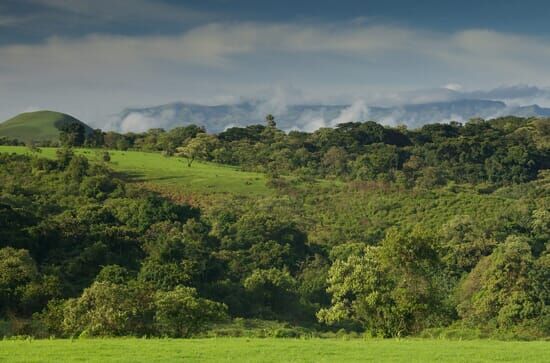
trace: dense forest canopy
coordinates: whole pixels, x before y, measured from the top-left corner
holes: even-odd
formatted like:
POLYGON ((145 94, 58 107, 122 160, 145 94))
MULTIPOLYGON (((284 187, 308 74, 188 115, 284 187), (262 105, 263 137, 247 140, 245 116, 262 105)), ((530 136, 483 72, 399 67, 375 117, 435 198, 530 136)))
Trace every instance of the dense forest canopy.
MULTIPOLYGON (((538 337, 550 335, 550 174, 550 121, 546 119, 501 118, 487 121, 476 119, 466 123, 433 124, 414 130, 386 127, 374 122, 352 122, 310 133, 278 130, 274 119, 268 116, 266 124, 230 129, 214 136, 195 126, 126 134, 99 131, 85 134, 82 127, 66 125, 61 129, 61 146, 54 161, 39 156, 39 144, 29 144, 30 155, 0 154, 0 334, 30 334, 38 336, 113 335, 147 335, 192 336, 216 324, 238 318, 276 320, 317 331, 343 329, 387 337, 418 334, 426 330, 453 326, 538 337), (276 191, 273 196, 224 196, 222 200, 206 202, 201 206, 177 203, 162 195, 138 187, 110 170, 108 150, 98 162, 74 153, 71 147, 151 151, 187 159, 181 168, 193 168, 194 160, 217 162, 269 174, 268 185, 276 191)), ((2 139, 3 144, 18 144, 14 140, 2 139)))

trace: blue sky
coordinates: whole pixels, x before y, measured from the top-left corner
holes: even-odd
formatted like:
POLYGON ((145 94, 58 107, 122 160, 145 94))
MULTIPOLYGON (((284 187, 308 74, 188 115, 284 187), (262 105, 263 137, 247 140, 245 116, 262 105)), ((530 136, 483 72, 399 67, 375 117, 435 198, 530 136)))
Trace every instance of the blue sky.
POLYGON ((235 102, 243 98, 257 97, 271 99, 280 104, 305 102, 350 103, 358 99, 378 105, 445 100, 449 91, 502 99, 518 103, 546 103, 550 78, 550 29, 548 25, 550 1, 491 1, 485 0, 441 1, 265 1, 41 0, 0 0, 0 119, 23 111, 46 108, 68 112, 99 127, 125 107, 160 104, 175 101, 211 103, 235 102))

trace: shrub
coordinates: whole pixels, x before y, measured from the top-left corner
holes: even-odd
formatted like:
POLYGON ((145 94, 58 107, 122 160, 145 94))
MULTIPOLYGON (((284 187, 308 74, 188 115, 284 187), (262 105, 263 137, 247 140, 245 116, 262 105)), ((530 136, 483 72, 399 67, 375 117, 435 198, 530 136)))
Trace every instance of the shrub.
POLYGON ((179 286, 173 290, 165 292, 157 292, 155 299, 155 305, 156 309, 155 322, 158 330, 161 334, 173 337, 189 337, 205 329, 208 323, 226 319, 227 315, 227 307, 223 304, 198 297, 196 290, 194 288, 179 286))

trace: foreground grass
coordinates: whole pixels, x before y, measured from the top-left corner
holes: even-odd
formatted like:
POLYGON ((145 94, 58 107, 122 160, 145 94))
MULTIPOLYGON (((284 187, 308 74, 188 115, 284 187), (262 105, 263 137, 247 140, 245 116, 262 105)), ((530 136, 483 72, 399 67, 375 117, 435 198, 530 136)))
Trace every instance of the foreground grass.
POLYGON ((187 362, 368 362, 510 362, 547 362, 550 355, 550 342, 509 342, 485 340, 467 341, 427 340, 408 339, 402 340, 360 340, 312 339, 306 340, 274 339, 218 338, 211 339, 176 340, 164 339, 106 339, 62 340, 0 341, 0 361, 19 362, 72 362, 76 361, 95 362, 166 362, 170 361, 187 362))
MULTIPOLYGON (((166 157, 158 153, 151 153, 135 151, 110 151, 109 153, 111 157, 110 167, 117 172, 123 173, 131 180, 144 183, 149 183, 164 189, 169 193, 187 193, 191 192, 208 193, 229 193, 237 195, 266 195, 272 193, 266 186, 266 178, 262 173, 242 172, 233 167, 209 163, 194 162, 189 168, 185 159, 176 157, 166 157)), ((24 154, 31 154, 30 150, 23 146, 0 146, 0 152, 24 154)), ((87 156, 91 160, 99 159, 104 150, 86 149, 76 149, 76 153, 87 156)), ((55 158, 56 148, 41 148, 41 153, 34 153, 43 157, 55 158)))

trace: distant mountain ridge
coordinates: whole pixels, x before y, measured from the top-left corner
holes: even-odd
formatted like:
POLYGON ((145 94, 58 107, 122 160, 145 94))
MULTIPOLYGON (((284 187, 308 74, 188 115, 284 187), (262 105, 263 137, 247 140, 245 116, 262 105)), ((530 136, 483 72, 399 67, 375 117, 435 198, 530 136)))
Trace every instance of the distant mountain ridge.
POLYGON ((313 131, 321 127, 331 127, 341 122, 370 120, 390 125, 405 124, 412 129, 430 123, 456 121, 463 122, 475 117, 490 118, 508 115, 527 117, 550 117, 550 108, 544 108, 537 105, 521 106, 508 106, 503 101, 471 99, 462 99, 453 101, 412 104, 388 107, 367 106, 363 103, 355 103, 351 105, 291 105, 275 109, 267 103, 250 101, 233 104, 217 105, 213 106, 181 102, 177 102, 158 106, 139 108, 129 108, 124 110, 111 127, 124 131, 142 131, 154 127, 167 129, 192 124, 203 126, 210 132, 220 132, 229 127, 262 123, 266 114, 271 113, 275 115, 278 127, 284 130, 296 130, 313 131))

